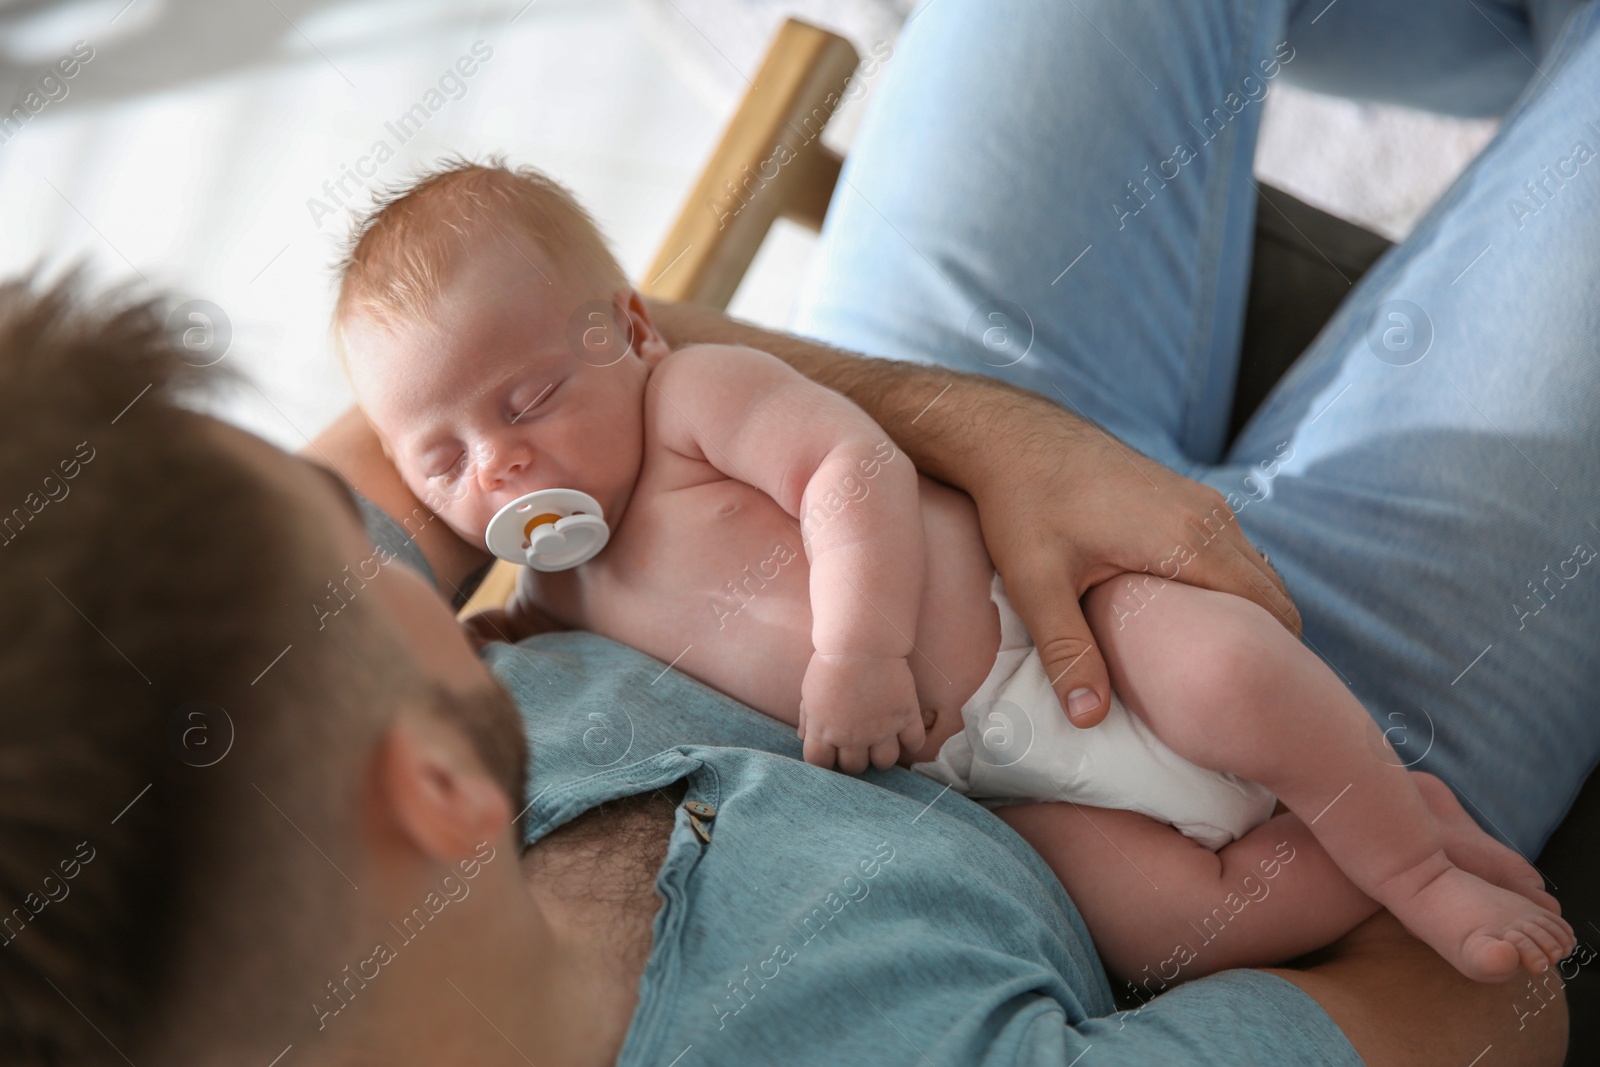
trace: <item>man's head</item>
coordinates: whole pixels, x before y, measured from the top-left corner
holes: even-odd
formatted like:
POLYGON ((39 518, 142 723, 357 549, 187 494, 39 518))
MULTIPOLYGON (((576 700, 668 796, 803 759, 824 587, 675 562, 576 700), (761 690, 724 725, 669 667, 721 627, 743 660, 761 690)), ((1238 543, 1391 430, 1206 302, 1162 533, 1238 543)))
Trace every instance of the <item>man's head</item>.
POLYGON ((595 496, 613 522, 625 508, 642 459, 644 386, 650 364, 667 349, 592 220, 566 189, 532 169, 461 163, 444 168, 396 193, 359 225, 342 268, 334 334, 359 400, 407 485, 468 543, 481 545, 487 522, 505 503, 537 488, 574 487, 595 496))
MULTIPOLYGON (((318 1021, 313 1008, 345 965, 370 956, 376 931, 486 842, 513 852, 512 813, 521 808, 526 751, 514 709, 476 660, 443 603, 416 574, 377 558, 340 483, 325 472, 182 406, 204 374, 172 356, 157 306, 111 299, 86 307, 69 283, 39 294, 15 282, 0 291, 0 685, 0 1063, 121 1063, 123 1055, 172 1062, 271 1045, 263 1062, 318 1021)), ((516 863, 510 858, 476 886, 513 895, 516 863)))

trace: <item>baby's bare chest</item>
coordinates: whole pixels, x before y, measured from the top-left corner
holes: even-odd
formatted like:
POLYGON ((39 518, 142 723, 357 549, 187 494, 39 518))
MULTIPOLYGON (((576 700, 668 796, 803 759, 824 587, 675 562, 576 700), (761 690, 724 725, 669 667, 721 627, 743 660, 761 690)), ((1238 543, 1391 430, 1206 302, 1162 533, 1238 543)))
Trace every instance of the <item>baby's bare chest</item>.
MULTIPOLYGON (((540 601, 552 615, 569 626, 590 630, 634 647, 774 717, 793 722, 805 669, 811 655, 812 612, 807 540, 851 508, 869 506, 869 494, 834 500, 806 498, 803 521, 791 515, 765 492, 702 463, 674 454, 661 463, 647 460, 632 497, 604 552, 578 571, 542 576, 540 601)), ((975 508, 966 496, 922 478, 920 515, 925 553, 925 576, 915 642, 939 666, 917 684, 957 704, 977 686, 993 659, 998 634, 987 592, 992 571, 979 532, 975 508), (974 641, 975 620, 983 621, 981 639, 974 641)))
POLYGON ((800 623, 800 634, 809 634, 808 562, 800 524, 763 491, 712 471, 703 481, 675 484, 665 478, 641 479, 624 518, 594 573, 585 578, 585 607, 596 623, 625 626, 627 618, 638 619, 656 630, 725 631, 733 618, 754 607, 767 623, 800 623))
POLYGON ((810 654, 809 566, 799 524, 766 493, 708 467, 698 471, 686 464, 664 471, 645 470, 604 552, 578 571, 541 576, 539 598, 546 610, 569 626, 590 630, 632 646, 732 696, 774 715, 798 698, 799 683, 810 654))

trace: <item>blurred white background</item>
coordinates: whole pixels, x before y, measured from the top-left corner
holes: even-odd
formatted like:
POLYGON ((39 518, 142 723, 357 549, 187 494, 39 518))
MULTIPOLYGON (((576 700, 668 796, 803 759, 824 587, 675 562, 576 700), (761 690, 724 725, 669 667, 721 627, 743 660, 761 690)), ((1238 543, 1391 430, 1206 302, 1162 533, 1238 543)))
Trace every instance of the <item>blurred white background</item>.
MULTIPOLYGON (((630 275, 644 270, 784 16, 802 17, 850 36, 862 52, 896 34, 912 0, 131 0, 0 0, 0 98, 18 104, 48 68, 83 40, 94 54, 44 107, 0 143, 0 269, 6 275, 38 267, 47 277, 82 262, 96 282, 141 281, 222 307, 234 332, 227 358, 254 383, 219 401, 220 413, 286 447, 297 448, 351 402, 327 342, 333 266, 353 209, 368 202, 347 175, 382 140, 394 153, 367 182, 373 189, 405 178, 445 154, 502 154, 543 168, 571 187, 598 217, 630 275), (473 76, 443 85, 443 104, 403 143, 391 126, 476 47, 481 60, 473 76)), ((1494 131, 1491 123, 1459 121, 1317 97, 1279 84, 1269 97, 1256 171, 1271 183, 1392 237, 1401 237, 1494 131)), ((812 243, 808 234, 780 222, 730 311, 769 325, 784 325, 812 243)), ((872 84, 830 127, 829 140, 844 148, 872 97, 872 84)))

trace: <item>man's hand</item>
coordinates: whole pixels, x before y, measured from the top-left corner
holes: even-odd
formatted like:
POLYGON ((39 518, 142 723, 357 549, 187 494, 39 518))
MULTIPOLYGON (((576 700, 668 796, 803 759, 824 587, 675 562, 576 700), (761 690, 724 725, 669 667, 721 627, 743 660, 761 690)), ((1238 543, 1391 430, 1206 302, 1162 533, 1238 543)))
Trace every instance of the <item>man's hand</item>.
POLYGON ((894 765, 903 746, 909 753, 921 749, 926 735, 910 665, 904 657, 813 653, 802 683, 799 726, 806 762, 830 769, 836 762, 847 773, 861 773, 870 764, 881 769, 894 765))
POLYGON ((1028 627, 1064 708, 1079 727, 1098 724, 1109 710, 1109 675, 1078 602, 1087 589, 1119 572, 1149 570, 1163 577, 1244 597, 1265 607, 1298 637, 1301 620, 1281 580, 1244 536, 1220 494, 1163 468, 1046 398, 988 377, 898 361, 866 358, 741 323, 706 308, 649 302, 650 314, 670 345, 713 342, 744 344, 772 353, 809 377, 850 397, 882 426, 922 472, 968 492, 977 502, 985 540, 1016 609, 1028 627))
POLYGON ((1109 681, 1105 665, 1078 600, 1091 587, 1122 571, 1149 571, 1164 578, 1242 596, 1261 605, 1298 637, 1301 620, 1280 578, 1248 542, 1221 494, 1157 464, 1052 404, 1029 396, 994 405, 985 415, 994 444, 971 461, 987 469, 962 485, 977 502, 984 538, 1010 598, 1032 635, 1045 669, 1070 719, 1081 728, 1099 723, 1108 711, 1109 681))

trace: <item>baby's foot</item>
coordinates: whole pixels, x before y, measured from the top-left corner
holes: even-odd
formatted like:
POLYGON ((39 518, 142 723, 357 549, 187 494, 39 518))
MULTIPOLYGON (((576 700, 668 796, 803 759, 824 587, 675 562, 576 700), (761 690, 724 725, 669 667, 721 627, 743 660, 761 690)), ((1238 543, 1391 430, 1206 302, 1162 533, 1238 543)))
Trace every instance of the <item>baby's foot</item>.
POLYGON ((1544 889, 1544 879, 1535 868, 1520 855, 1485 832, 1463 808, 1450 788, 1441 780, 1429 773, 1412 773, 1413 782, 1425 800, 1438 826, 1447 856, 1455 865, 1487 882, 1518 893, 1557 915, 1562 914, 1559 902, 1544 889))
POLYGON ((1521 894, 1495 886, 1453 865, 1441 850, 1419 865, 1386 881, 1374 895, 1414 933, 1470 979, 1492 983, 1507 980, 1520 966, 1536 976, 1568 955, 1576 943, 1571 929, 1565 921, 1521 894))

